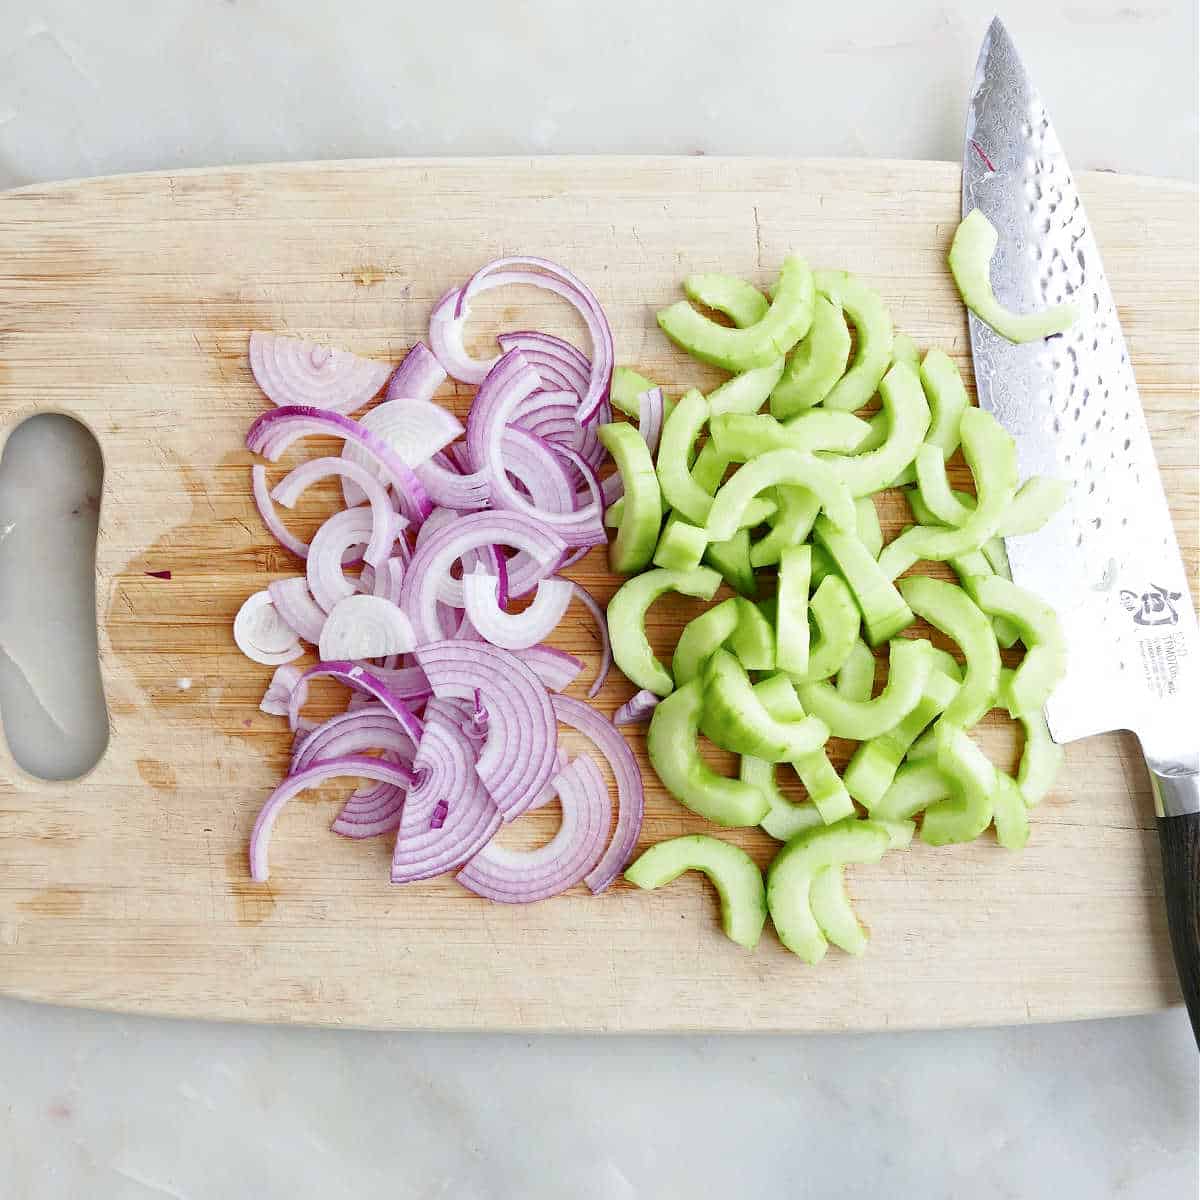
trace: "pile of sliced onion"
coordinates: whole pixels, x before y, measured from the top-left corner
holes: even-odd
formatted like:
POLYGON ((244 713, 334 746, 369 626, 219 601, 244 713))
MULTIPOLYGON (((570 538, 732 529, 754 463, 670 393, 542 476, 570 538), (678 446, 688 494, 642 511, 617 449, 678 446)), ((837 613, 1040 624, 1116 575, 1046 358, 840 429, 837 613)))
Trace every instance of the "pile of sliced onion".
POLYGON ((397 368, 269 332, 250 335, 252 373, 275 407, 254 422, 246 446, 274 462, 297 440, 315 434, 343 439, 341 455, 305 461, 272 487, 261 462, 252 468, 253 497, 272 536, 302 562, 296 575, 272 581, 248 599, 233 624, 236 643, 252 660, 277 668, 262 700, 262 711, 287 718, 295 736, 290 770, 259 813, 250 845, 251 875, 266 880, 271 830, 284 803, 298 792, 341 776, 362 780, 338 814, 332 829, 351 839, 395 834, 391 879, 399 884, 453 871, 467 889, 500 902, 527 902, 550 897, 583 880, 598 894, 623 870, 636 843, 642 816, 642 784, 634 756, 609 719, 561 693, 581 673, 582 662, 548 644, 575 598, 588 609, 599 630, 600 666, 588 695, 596 696, 612 664, 605 611, 585 589, 558 573, 606 538, 601 515, 619 485, 599 478, 606 459, 595 425, 607 418, 613 351, 610 329, 595 295, 570 271, 540 258, 516 257, 491 262, 437 303, 430 318, 429 345, 416 344, 397 368), (473 296, 510 283, 543 288, 571 303, 588 327, 591 356, 557 336, 527 329, 501 334, 495 358, 477 361, 464 350, 464 329, 473 296), (311 483, 337 476, 346 502, 306 541, 289 529, 285 516, 311 483), (523 853, 494 843, 499 828, 557 797, 563 812, 561 828, 545 846, 523 853), (313 678, 333 678, 351 689, 345 711, 317 724, 302 716, 313 678), (436 402, 435 392, 448 377, 479 387, 465 424, 436 402), (571 759, 557 740, 560 722, 582 734, 591 747, 571 759), (308 643, 321 657, 308 669, 293 664, 308 643), (616 780, 613 798, 599 764, 616 780), (354 418, 382 390, 384 399, 354 418))

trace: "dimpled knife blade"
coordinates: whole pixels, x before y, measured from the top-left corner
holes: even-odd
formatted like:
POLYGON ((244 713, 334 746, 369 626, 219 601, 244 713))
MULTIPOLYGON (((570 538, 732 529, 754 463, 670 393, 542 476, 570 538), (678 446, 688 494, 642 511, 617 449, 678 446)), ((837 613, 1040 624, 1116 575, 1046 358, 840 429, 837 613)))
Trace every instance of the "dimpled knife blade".
POLYGON ((1012 310, 1033 311, 1069 301, 1079 306, 1079 321, 1063 335, 1023 345, 1011 344, 971 314, 970 335, 980 404, 996 416, 1016 439, 1022 479, 1038 473, 1070 481, 1070 502, 1041 532, 1005 540, 1015 582, 1048 600, 1058 610, 1068 641, 1068 674, 1048 703, 1047 716, 1055 741, 1066 742, 1104 731, 1128 728, 1137 734, 1158 783, 1159 804, 1188 811, 1195 786, 1162 790, 1163 778, 1194 776, 1197 769, 1200 649, 1194 608, 1117 313, 1091 229, 1055 129, 1002 24, 995 20, 983 42, 968 110, 963 161, 962 210, 981 209, 1000 233, 991 275, 998 299, 1012 310))

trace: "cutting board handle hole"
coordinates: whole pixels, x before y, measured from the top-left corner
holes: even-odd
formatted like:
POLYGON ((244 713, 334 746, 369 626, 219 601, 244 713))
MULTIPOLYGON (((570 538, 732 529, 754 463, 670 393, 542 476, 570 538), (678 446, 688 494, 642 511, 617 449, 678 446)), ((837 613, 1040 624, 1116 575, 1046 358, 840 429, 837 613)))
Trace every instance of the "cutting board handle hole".
POLYGON ((101 453, 93 434, 76 420, 60 414, 39 414, 23 422, 9 437, 0 460, 0 720, 11 757, 28 773, 45 780, 76 779, 94 767, 107 748, 109 724, 98 661, 95 594, 95 552, 103 471, 101 453))

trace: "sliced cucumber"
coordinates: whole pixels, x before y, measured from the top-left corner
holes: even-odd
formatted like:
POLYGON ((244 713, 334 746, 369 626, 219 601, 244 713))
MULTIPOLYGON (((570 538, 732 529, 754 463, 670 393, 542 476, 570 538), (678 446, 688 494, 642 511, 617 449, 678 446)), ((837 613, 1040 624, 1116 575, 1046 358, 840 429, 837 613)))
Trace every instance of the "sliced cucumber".
POLYGON ((615 572, 629 574, 639 571, 649 563, 653 555, 662 520, 661 494, 653 463, 644 439, 630 424, 612 423, 599 426, 598 437, 615 461, 623 483, 624 493, 620 502, 622 507, 617 535, 609 549, 610 565, 615 572))
POLYGON ((771 393, 770 404, 772 414, 781 420, 821 403, 846 371, 851 349, 851 337, 840 307, 823 295, 818 295, 814 302, 812 325, 808 333, 796 346, 788 357, 783 375, 771 393))
POLYGON ((891 317, 878 294, 846 272, 823 270, 815 273, 816 289, 848 317, 855 327, 856 348, 853 359, 843 375, 823 399, 825 408, 853 411, 863 407, 873 396, 891 362, 894 334, 891 317))

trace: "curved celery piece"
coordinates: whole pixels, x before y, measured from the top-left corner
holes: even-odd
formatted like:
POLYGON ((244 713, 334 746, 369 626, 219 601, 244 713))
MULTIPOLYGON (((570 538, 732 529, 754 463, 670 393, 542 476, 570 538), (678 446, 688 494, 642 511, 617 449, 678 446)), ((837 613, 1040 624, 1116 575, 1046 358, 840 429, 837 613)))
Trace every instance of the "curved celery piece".
POLYGON ((933 846, 972 841, 986 829, 993 819, 994 799, 999 773, 962 727, 943 719, 937 727, 936 746, 936 765, 951 782, 952 796, 927 808, 922 822, 921 840, 933 846))
POLYGON ((783 552, 779 564, 776 619, 775 623, 776 645, 776 666, 781 670, 800 676, 807 672, 810 646, 808 613, 809 607, 809 584, 811 572, 811 548, 807 545, 791 547, 783 552))
POLYGON ((675 691, 654 708, 647 734, 646 747, 651 765, 667 790, 686 807, 701 816, 725 827, 739 827, 757 825, 768 812, 767 800, 757 789, 742 781, 723 777, 711 769, 700 757, 696 741, 704 705, 704 697, 700 679, 695 679, 675 691))
POLYGON ((878 387, 887 424, 887 438, 877 448, 843 456, 823 456, 836 470, 839 476, 855 497, 869 495, 888 486, 901 471, 912 462, 928 431, 930 416, 928 407, 916 370, 904 363, 897 363, 887 373, 878 387))
POLYGON ((891 836, 887 828, 851 817, 831 825, 803 832, 788 842, 772 862, 767 873, 767 897, 768 909, 781 941, 787 948, 810 964, 818 963, 827 951, 827 939, 812 911, 811 896, 813 881, 818 872, 829 867, 840 868, 848 863, 877 863, 890 847, 891 836))
POLYGON ((965 661, 965 671, 959 691, 944 713, 944 722, 971 727, 991 708, 999 686, 1001 665, 998 645, 989 619, 964 590, 952 584, 926 576, 912 576, 901 581, 900 590, 912 611, 953 640, 962 651, 965 661))
POLYGON ((746 783, 758 789, 768 800, 769 809, 759 825, 772 838, 785 842, 804 830, 824 824, 821 814, 811 800, 798 803, 792 801, 779 789, 776 777, 777 765, 748 755, 742 755, 740 761, 740 778, 746 783))
POLYGON ((827 519, 835 527, 850 532, 856 527, 852 497, 831 466, 808 453, 789 449, 768 452, 741 467, 718 491, 711 502, 707 523, 713 541, 725 541, 742 525, 747 506, 766 489, 780 485, 802 486, 817 495, 827 519))
POLYGON ((730 598, 707 610, 689 622, 679 636, 672 661, 672 669, 676 685, 680 687, 701 676, 709 657, 724 645, 737 627, 739 616, 737 600, 730 598))
POLYGON ((783 374, 770 396, 770 408, 773 415, 782 419, 817 405, 826 397, 846 371, 851 349, 851 337, 840 307, 823 295, 817 295, 814 302, 812 323, 808 332, 788 356, 783 374))
POLYGON ((944 458, 941 449, 935 445, 927 442, 918 448, 914 465, 920 498, 926 512, 942 525, 958 527, 968 518, 974 506, 966 504, 957 499, 950 487, 944 458))
POLYGON ((921 359, 920 351, 911 336, 901 332, 896 332, 893 339, 892 358, 893 364, 903 362, 909 366, 915 371, 919 371, 921 359))
MULTIPOLYGON (((791 761, 791 765, 808 793, 811 802, 825 824, 830 824, 854 814, 853 803, 838 774, 830 762, 823 745, 791 761)), ((794 722, 804 720, 806 713, 786 675, 780 674, 754 686, 754 691, 768 713, 776 720, 794 722)))
POLYGON ((857 537, 873 558, 877 558, 882 549, 883 537, 877 511, 870 495, 858 497, 855 501, 857 537))
POLYGON ((895 775, 912 744, 925 728, 944 711, 958 690, 958 683, 939 669, 932 669, 928 675, 920 700, 910 713, 884 734, 865 742, 856 749, 843 775, 843 781, 850 795, 869 810, 874 810, 894 780, 895 775))
POLYGON ((750 549, 750 563, 753 569, 776 564, 786 548, 802 543, 807 538, 820 511, 820 503, 814 494, 803 488, 781 485, 775 489, 779 507, 770 520, 770 531, 757 540, 750 549))
POLYGON ((895 639, 890 644, 890 662, 888 679, 881 693, 875 698, 861 701, 850 699, 825 681, 800 685, 798 690, 801 702, 807 711, 825 723, 834 736, 864 741, 886 733, 904 719, 919 703, 932 664, 921 641, 895 639))
POLYGON ((1041 710, 1066 671, 1066 641, 1056 613, 1053 608, 1034 594, 999 576, 993 575, 969 577, 967 587, 978 606, 990 616, 1006 618, 1016 626, 1027 649, 1024 659, 1016 669, 1007 688, 1007 703, 1014 717, 1041 710))
POLYGON ((719 571, 730 586, 742 596, 753 597, 758 590, 751 560, 749 531, 743 527, 731 538, 721 542, 708 543, 703 556, 706 564, 719 571))
POLYGON ((814 294, 813 274, 803 259, 793 255, 784 260, 768 311, 754 324, 738 329, 717 325, 684 300, 658 312, 658 325, 669 338, 700 360, 736 373, 770 365, 786 353, 807 333, 812 321, 814 294))
POLYGON ((1013 439, 989 412, 972 407, 963 412, 960 426, 963 452, 974 478, 978 500, 974 511, 958 528, 910 527, 885 547, 879 559, 879 567, 890 578, 895 578, 919 559, 948 560, 979 548, 994 534, 1013 499, 1017 485, 1016 451, 1013 439))
MULTIPOLYGON (((657 474, 662 493, 668 504, 694 525, 705 525, 713 500, 711 496, 696 483, 689 469, 689 456, 693 449, 696 439, 708 418, 708 405, 702 394, 692 388, 683 396, 663 425, 657 457, 657 474)), ((734 529, 724 536, 732 536, 734 529)))
POLYGON ((992 795, 994 825, 998 843, 1006 849, 1019 850, 1027 843, 1030 831, 1027 806, 1017 783, 1004 772, 997 771, 995 785, 992 795))
POLYGON ((809 607, 819 635, 814 641, 810 641, 807 670, 795 682, 815 682, 832 676, 843 670, 858 646, 862 645, 871 661, 872 681, 874 668, 873 654, 858 638, 861 617, 848 585, 838 575, 828 575, 819 585, 809 601, 809 607))
MULTIPOLYGON (((1041 711, 1033 711, 1017 718, 1023 729, 1024 741, 1017 776, 1017 783, 1027 805, 1031 807, 1039 803, 1051 789, 1065 758, 1063 748, 1052 740, 1044 715, 1041 711)), ((1000 693, 1002 702, 1011 682, 1012 672, 1005 668, 1001 673, 1000 693)))
POLYGON ((999 335, 1014 343, 1030 342, 1062 333, 1078 320, 1078 307, 1073 304, 1063 304, 1035 313, 1021 314, 1008 309, 995 297, 990 276, 991 260, 998 242, 998 233, 986 216, 978 209, 973 209, 962 221, 955 232, 948 258, 950 269, 964 304, 999 335))
POLYGON ((857 537, 839 530, 823 515, 817 519, 814 528, 815 537, 828 551, 854 595, 862 614, 870 644, 877 645, 890 638, 913 622, 913 615, 901 594, 883 571, 868 549, 857 537))
POLYGON ((782 357, 767 365, 742 372, 713 390, 708 397, 710 412, 715 415, 728 413, 749 414, 757 413, 767 399, 783 371, 784 361, 782 357))
POLYGON ((761 871, 747 853, 738 847, 707 835, 688 835, 667 840, 647 849, 625 872, 625 879, 643 890, 652 890, 670 883, 686 871, 697 870, 706 875, 717 891, 720 903, 722 927, 727 937, 747 949, 753 949, 758 943, 767 916, 765 886, 761 871))
POLYGON ((822 933, 828 941, 852 956, 862 956, 867 946, 867 934, 857 919, 845 889, 845 882, 842 867, 830 866, 821 869, 814 875, 810 892, 810 903, 813 916, 822 933))
POLYGON ((633 426, 625 423, 612 423, 599 426, 598 437, 615 461, 624 487, 617 535, 609 549, 610 568, 619 573, 635 573, 650 563, 658 537, 662 518, 661 496, 658 481, 646 443, 633 426))
POLYGON ((785 425, 765 414, 727 413, 714 415, 710 423, 711 436, 717 452, 731 462, 746 462, 772 450, 791 449, 811 452, 824 451, 851 453, 857 450, 871 429, 869 424, 851 413, 822 410, 806 413, 785 425))
POLYGON ((610 600, 607 611, 614 662, 637 687, 665 696, 675 687, 671 675, 656 657, 647 640, 645 626, 646 613, 651 604, 669 590, 710 601, 721 583, 719 573, 700 566, 693 571, 679 572, 659 569, 647 571, 625 582, 610 600))
POLYGON ((862 640, 856 638, 850 652, 838 672, 835 683, 837 692, 847 700, 853 702, 867 702, 872 698, 876 668, 876 660, 871 648, 862 640))
POLYGON ((931 411, 931 421, 925 442, 935 445, 942 451, 943 459, 948 459, 960 445, 960 424, 963 411, 969 406, 969 399, 958 368, 945 352, 935 348, 927 352, 920 366, 920 378, 931 411))
POLYGON ((816 290, 841 309, 854 325, 857 344, 852 362, 839 380, 822 400, 825 408, 852 411, 861 408, 872 398, 891 362, 894 334, 891 317, 878 294, 846 272, 823 270, 815 273, 816 290))
POLYGON ((904 820, 951 797, 954 785, 949 777, 937 767, 936 756, 917 761, 908 760, 899 767, 891 784, 882 797, 871 810, 871 819, 904 820))
POLYGON ((728 651, 718 650, 709 660, 704 677, 704 713, 700 729, 716 744, 735 753, 747 754, 773 762, 794 760, 823 746, 828 736, 828 728, 818 719, 806 715, 795 721, 782 721, 772 717, 756 694, 745 670, 728 651))
POLYGON ((618 365, 612 372, 609 397, 613 407, 636 421, 640 418, 640 397, 643 393, 657 387, 653 382, 633 369, 618 365))
POLYGON ((687 571, 698 568, 709 544, 706 531, 679 518, 677 514, 672 513, 662 531, 652 560, 655 566, 676 571, 687 571))
POLYGON ((739 328, 744 328, 755 324, 768 314, 769 302, 760 290, 749 283, 734 276, 716 273, 697 273, 684 278, 683 287, 686 296, 695 303, 722 313, 729 318, 739 328))
POLYGON ((746 670, 771 670, 775 668, 776 646, 775 632, 771 622, 756 605, 745 597, 734 597, 738 618, 737 625, 728 639, 729 648, 746 670))

